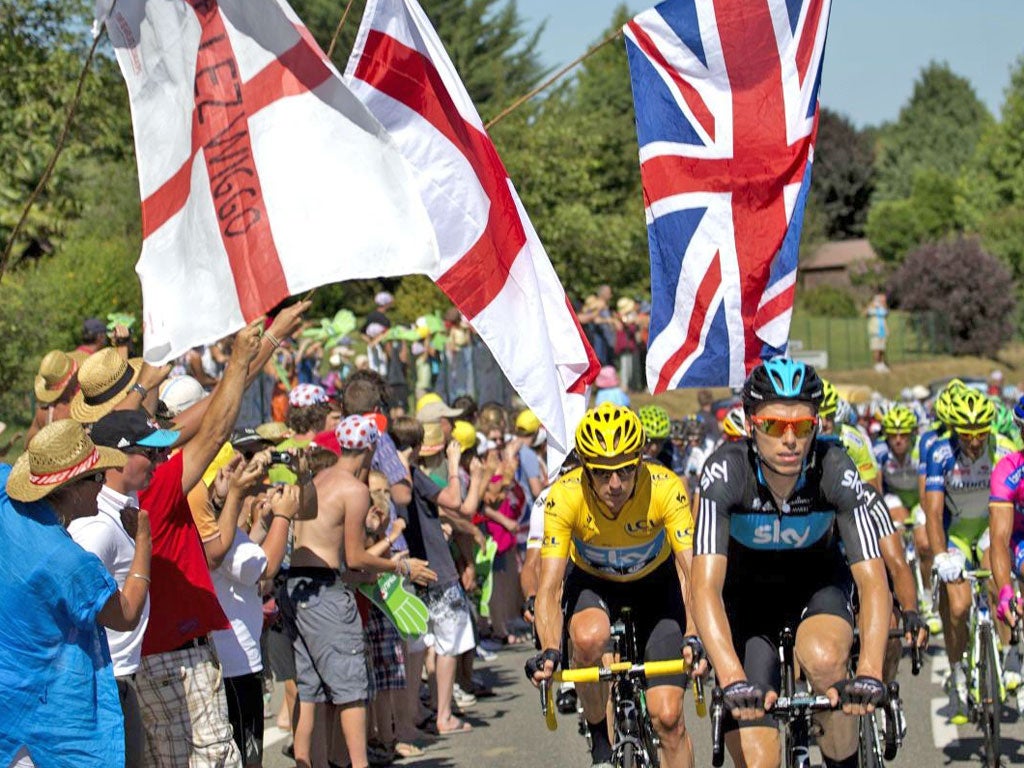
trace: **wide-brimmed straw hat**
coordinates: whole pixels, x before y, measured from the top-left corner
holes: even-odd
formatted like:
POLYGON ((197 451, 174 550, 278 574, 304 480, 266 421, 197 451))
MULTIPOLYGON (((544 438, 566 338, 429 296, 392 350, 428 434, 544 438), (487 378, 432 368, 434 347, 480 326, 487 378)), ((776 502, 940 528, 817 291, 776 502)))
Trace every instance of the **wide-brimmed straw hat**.
POLYGON ((35 378, 34 389, 37 401, 41 404, 48 405, 58 400, 64 393, 72 381, 79 368, 78 361, 68 353, 58 350, 52 350, 45 355, 40 362, 38 373, 35 378))
POLYGON ((115 349, 108 347, 91 354, 81 365, 78 373, 79 391, 72 400, 70 410, 72 418, 83 423, 94 423, 111 411, 128 395, 132 387, 138 380, 142 364, 142 358, 136 358, 125 361, 115 349))
POLYGON ((420 453, 421 456, 430 456, 438 454, 445 448, 445 444, 443 432, 440 423, 436 422, 431 422, 423 425, 424 429, 424 437, 420 453))
POLYGON ((29 502, 40 500, 57 489, 74 481, 82 476, 112 468, 122 468, 128 459, 122 452, 107 447, 96 447, 79 422, 64 418, 41 429, 30 442, 26 453, 19 457, 11 471, 6 486, 9 497, 15 500, 29 502))

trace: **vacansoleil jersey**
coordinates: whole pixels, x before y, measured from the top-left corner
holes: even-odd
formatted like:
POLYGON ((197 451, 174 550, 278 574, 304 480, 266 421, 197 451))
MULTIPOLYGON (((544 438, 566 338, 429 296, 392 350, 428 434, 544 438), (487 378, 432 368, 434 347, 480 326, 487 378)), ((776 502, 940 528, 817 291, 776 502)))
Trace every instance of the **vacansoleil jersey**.
POLYGON ((879 468, 872 451, 870 441, 858 428, 848 424, 837 425, 839 438, 857 469, 863 482, 871 482, 878 476, 879 468))
POLYGON ((883 486, 885 493, 891 493, 898 497, 905 508, 911 510, 920 503, 918 486, 919 468, 919 441, 915 441, 914 445, 907 452, 902 461, 898 460, 886 441, 882 440, 874 445, 874 455, 883 477, 883 486))
POLYGON ((837 439, 817 439, 811 449, 804 472, 790 498, 779 507, 764 480, 759 461, 748 438, 721 447, 707 461, 700 482, 701 493, 694 537, 694 555, 720 554, 729 556, 726 585, 747 591, 757 585, 784 585, 807 578, 826 583, 849 573, 847 564, 880 557, 878 523, 890 517, 880 496, 860 479, 857 469, 837 439))
POLYGON ((667 468, 644 462, 638 468, 634 493, 616 516, 612 516, 587 483, 582 467, 567 473, 551 486, 545 505, 542 557, 570 558, 575 565, 587 573, 612 581, 625 582, 637 580, 651 573, 673 553, 692 548, 693 522, 687 491, 677 475, 667 468))
POLYGON ((937 441, 932 447, 927 460, 925 491, 940 491, 944 493, 945 509, 953 520, 987 518, 991 479, 993 470, 999 460, 1013 452, 1012 445, 999 435, 991 435, 986 449, 977 460, 971 460, 963 451, 954 435, 937 441))

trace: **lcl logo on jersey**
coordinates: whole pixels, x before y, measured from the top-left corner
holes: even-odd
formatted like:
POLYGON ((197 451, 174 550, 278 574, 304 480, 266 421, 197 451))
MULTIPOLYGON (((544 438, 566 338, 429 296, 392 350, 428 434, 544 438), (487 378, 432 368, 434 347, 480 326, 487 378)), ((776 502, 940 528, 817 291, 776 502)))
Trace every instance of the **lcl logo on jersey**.
POLYGON ((642 519, 634 522, 627 522, 624 527, 627 534, 634 537, 643 538, 647 538, 651 535, 652 529, 650 522, 646 519, 642 519))

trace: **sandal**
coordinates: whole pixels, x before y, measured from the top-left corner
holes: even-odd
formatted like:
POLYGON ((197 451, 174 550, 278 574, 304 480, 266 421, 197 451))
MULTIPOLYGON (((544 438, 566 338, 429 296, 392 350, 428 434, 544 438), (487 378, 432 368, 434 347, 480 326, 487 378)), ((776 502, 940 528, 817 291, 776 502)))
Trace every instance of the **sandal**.
POLYGON ((454 727, 442 729, 438 726, 438 734, 441 736, 446 736, 467 733, 473 730, 473 727, 467 722, 452 716, 448 721, 449 724, 456 723, 454 727))
POLYGON ((399 741, 395 744, 394 751, 398 757, 405 759, 422 756, 424 754, 424 750, 418 746, 412 743, 408 743, 399 741))

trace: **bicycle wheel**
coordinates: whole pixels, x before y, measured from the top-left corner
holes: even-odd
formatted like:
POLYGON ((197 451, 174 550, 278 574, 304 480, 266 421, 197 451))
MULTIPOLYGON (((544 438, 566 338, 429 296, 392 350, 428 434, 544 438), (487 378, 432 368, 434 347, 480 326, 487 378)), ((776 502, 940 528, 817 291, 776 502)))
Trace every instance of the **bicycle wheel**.
POLYGON ((984 765, 988 768, 997 768, 1000 764, 1000 721, 1001 713, 1000 682, 998 678, 998 663, 991 625, 983 624, 979 629, 979 639, 978 670, 980 705, 980 724, 982 729, 985 754, 984 765))
POLYGON ((637 763, 633 743, 627 742, 623 744, 619 753, 619 768, 640 768, 637 763))
POLYGON ((875 714, 859 716, 858 721, 858 768, 884 768, 878 738, 875 714))

